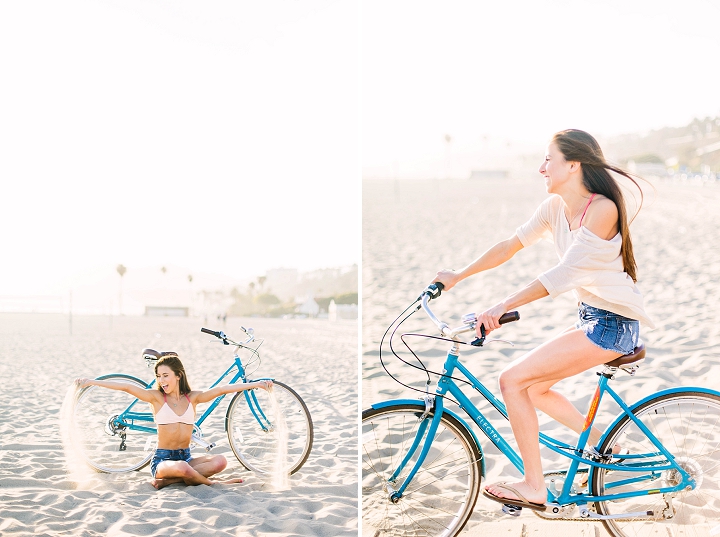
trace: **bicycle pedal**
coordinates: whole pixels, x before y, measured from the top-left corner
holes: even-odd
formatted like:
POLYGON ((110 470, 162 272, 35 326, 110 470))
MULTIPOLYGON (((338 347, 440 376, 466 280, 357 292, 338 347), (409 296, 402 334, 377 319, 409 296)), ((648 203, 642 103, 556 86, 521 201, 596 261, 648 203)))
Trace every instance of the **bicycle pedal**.
POLYGON ((516 517, 520 516, 523 507, 506 504, 503 504, 502 508, 502 512, 508 515, 516 517))

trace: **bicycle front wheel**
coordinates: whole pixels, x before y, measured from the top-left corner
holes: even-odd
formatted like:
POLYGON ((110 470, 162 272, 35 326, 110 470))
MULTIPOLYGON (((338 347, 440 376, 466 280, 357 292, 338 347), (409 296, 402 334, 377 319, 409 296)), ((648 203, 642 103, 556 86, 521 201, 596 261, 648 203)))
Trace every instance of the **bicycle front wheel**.
POLYGON ((398 403, 384 408, 364 410, 362 418, 362 502, 363 536, 381 535, 410 537, 455 536, 462 530, 471 515, 479 494, 482 470, 480 451, 473 437, 464 425, 447 413, 443 414, 427 457, 397 503, 390 500, 390 495, 401 487, 413 467, 427 438, 427 425, 421 425, 433 418, 432 412, 421 422, 424 406, 398 403), (419 434, 424 436, 408 460, 408 454, 419 434), (404 466, 397 476, 392 476, 403 462, 404 466))
MULTIPOLYGON (((90 386, 80 391, 76 399, 72 417, 71 441, 84 460, 97 471, 112 473, 138 470, 149 463, 157 443, 157 434, 150 407, 129 394, 121 391, 107 389, 95 386, 90 386)), ((148 387, 142 380, 128 375, 116 374, 99 377, 103 380, 132 384, 142 388, 148 387)))
MULTIPOLYGON (((626 513, 653 512, 649 515, 602 521, 610 534, 616 537, 648 537, 658 535, 671 537, 720 535, 720 396, 701 392, 688 391, 662 395, 645 402, 633 412, 673 456, 675 460, 696 482, 695 489, 666 494, 653 493, 654 490, 675 486, 681 482, 681 475, 675 470, 636 472, 600 469, 594 472, 592 486, 593 494, 601 495, 642 491, 641 495, 623 499, 595 503, 598 514, 615 515, 626 513)), ((600 448, 601 453, 609 452, 616 444, 628 449, 631 455, 647 454, 647 458, 627 458, 623 464, 662 464, 665 460, 648 438, 627 415, 610 432, 600 448)))
POLYGON ((270 392, 263 389, 249 390, 237 393, 229 405, 226 417, 226 426, 230 446, 241 464, 247 469, 262 474, 273 473, 279 451, 285 455, 284 469, 290 475, 298 471, 309 457, 313 442, 313 423, 306 405, 302 399, 293 389, 281 382, 273 381, 272 393, 277 401, 278 416, 274 415, 270 392), (287 442, 286 449, 278 442, 287 442), (283 438, 287 430, 287 441, 283 438))

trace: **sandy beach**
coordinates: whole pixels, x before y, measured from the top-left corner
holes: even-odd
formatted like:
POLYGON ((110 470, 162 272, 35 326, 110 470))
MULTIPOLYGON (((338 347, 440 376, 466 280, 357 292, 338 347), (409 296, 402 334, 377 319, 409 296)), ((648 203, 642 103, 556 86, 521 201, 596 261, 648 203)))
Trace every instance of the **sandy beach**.
POLYGON ((357 535, 357 322, 351 321, 256 319, 228 318, 227 323, 190 318, 102 317, 74 317, 70 336, 68 316, 31 314, 0 314, 0 400, 3 410, 0 419, 0 535, 18 536, 215 535, 221 536, 268 535, 328 537, 357 535), (242 477, 245 484, 189 487, 175 484, 157 492, 150 484, 150 467, 124 474, 102 474, 84 469, 69 474, 60 438, 59 411, 68 385, 78 376, 92 377, 117 371, 146 379, 153 377, 140 355, 143 347, 177 351, 184 363, 192 388, 208 387, 230 364, 233 351, 211 336, 200 333, 201 326, 222 330, 239 339, 239 325, 254 327, 256 336, 266 340, 260 349, 262 362, 255 376, 271 376, 293 387, 306 402, 314 422, 314 447, 306 464, 290 478, 290 490, 275 493, 266 480, 244 469, 231 451, 223 428, 227 399, 203 425, 203 435, 219 445, 211 452, 225 455, 229 467, 217 477, 242 477))
MULTIPOLYGON (((379 363, 378 344, 389 323, 414 300, 439 268, 461 268, 497 241, 509 237, 520 224, 524 223, 547 194, 538 174, 525 179, 486 181, 453 180, 403 181, 366 180, 363 184, 363 262, 362 407, 390 398, 420 396, 390 379, 379 363)), ((716 238, 720 227, 720 186, 679 183, 654 182, 656 190, 649 189, 646 205, 631 228, 639 273, 639 287, 644 294, 647 311, 658 327, 654 330, 643 330, 641 336, 648 348, 648 358, 635 377, 620 374, 611 386, 629 403, 663 388, 684 385, 717 388, 720 371, 720 287, 716 279, 720 271, 720 249, 716 238)), ((497 395, 497 374, 508 363, 574 323, 577 307, 570 292, 554 300, 546 298, 520 308, 521 320, 493 334, 514 342, 515 347, 497 343, 479 350, 463 351, 466 365, 497 395)), ((542 243, 524 250, 502 267, 466 280, 432 304, 437 316, 455 326, 463 314, 489 307, 558 262, 551 243, 542 243)), ((526 510, 516 520, 502 514, 497 504, 481 497, 463 535, 606 535, 599 522, 543 521, 526 510)), ((597 378, 593 370, 556 385, 583 411, 587 409, 597 378)), ((486 458, 487 482, 520 475, 476 427, 486 458)), ((417 341, 413 347, 429 367, 439 370, 449 344, 417 341)), ((421 388, 425 377, 387 354, 386 366, 404 383, 421 388)), ((433 324, 420 312, 403 325, 399 332, 435 333, 433 324)), ((541 430, 573 443, 577 436, 540 414, 541 430)), ((618 413, 616 405, 603 402, 597 420, 603 429, 618 413)), ((547 449, 542 452, 546 471, 558 462, 547 449)), ((509 425, 500 423, 499 431, 511 439, 509 425)), ((364 524, 362 535, 373 536, 373 529, 364 524)))

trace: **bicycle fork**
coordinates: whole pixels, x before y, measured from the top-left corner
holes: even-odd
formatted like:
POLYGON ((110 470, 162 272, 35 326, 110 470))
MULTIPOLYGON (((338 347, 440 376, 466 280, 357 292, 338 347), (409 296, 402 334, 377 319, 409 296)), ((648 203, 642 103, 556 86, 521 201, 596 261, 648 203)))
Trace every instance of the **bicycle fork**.
POLYGON ((443 413, 443 399, 434 397, 427 395, 425 399, 426 409, 424 413, 420 416, 420 423, 416 434, 412 444, 408 450, 408 452, 385 484, 386 491, 391 502, 397 504, 408 486, 424 462, 430 449, 443 413), (394 490, 393 485, 410 460, 416 452, 424 438, 425 440, 423 446, 413 467, 401 486, 398 490, 394 490), (434 414, 431 421, 428 418, 428 414, 434 408, 434 414))

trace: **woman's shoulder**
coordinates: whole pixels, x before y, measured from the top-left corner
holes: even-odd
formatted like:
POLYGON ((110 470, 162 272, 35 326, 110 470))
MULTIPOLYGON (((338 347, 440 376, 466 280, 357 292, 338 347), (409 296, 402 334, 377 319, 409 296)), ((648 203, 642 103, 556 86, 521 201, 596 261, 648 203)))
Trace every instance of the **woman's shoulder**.
POLYGON ((590 217, 593 215, 604 217, 610 216, 616 218, 618 217, 618 210, 615 202, 601 194, 596 194, 592 202, 588 207, 587 213, 586 217, 590 217))
POLYGON ((619 215, 617 207, 612 200, 598 193, 588 208, 582 225, 592 232, 597 236, 608 240, 614 237, 617 233, 617 228, 619 215))
POLYGON ((146 391, 150 397, 151 401, 150 402, 153 406, 158 408, 164 404, 164 400, 163 395, 157 388, 153 386, 152 388, 147 388, 146 391))
POLYGON ((539 210, 544 212, 548 216, 555 216, 563 211, 564 203, 562 197, 556 194, 551 194, 539 205, 539 210))
POLYGON ((561 217, 564 217, 564 203, 562 198, 556 194, 552 194, 543 201, 538 208, 538 211, 545 221, 546 221, 554 228, 559 222, 561 217))

